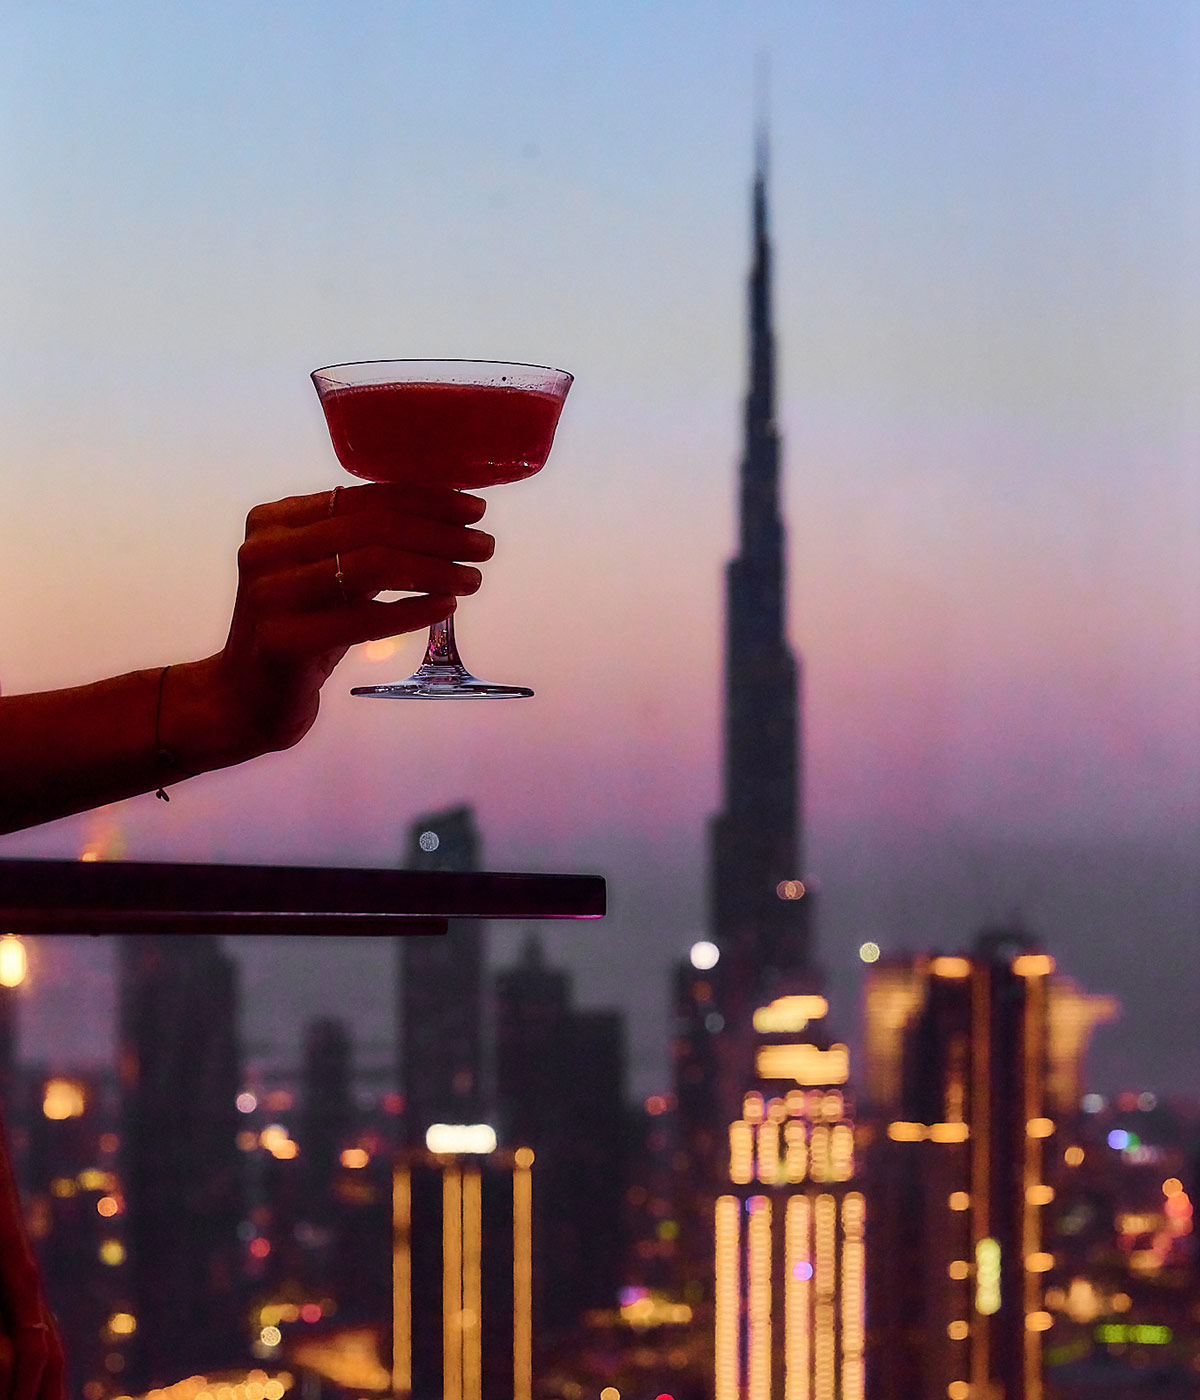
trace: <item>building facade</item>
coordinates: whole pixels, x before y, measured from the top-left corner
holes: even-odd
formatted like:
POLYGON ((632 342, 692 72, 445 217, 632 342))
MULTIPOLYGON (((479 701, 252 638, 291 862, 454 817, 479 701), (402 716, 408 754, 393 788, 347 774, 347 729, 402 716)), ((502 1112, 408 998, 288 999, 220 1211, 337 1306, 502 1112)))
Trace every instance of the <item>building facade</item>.
POLYGON ((714 1354, 715 1400, 863 1400, 866 1201, 857 1175, 853 1115, 846 1087, 849 1071, 848 1048, 821 1035, 827 1006, 822 996, 784 995, 755 1010, 753 1021, 754 1081, 727 1133, 725 1184, 714 1208, 715 1265, 714 1354))
POLYGON ((1043 1400, 1043 1336, 1053 1323, 1044 1295, 1045 1278, 1056 1262, 1047 1246, 1046 1211, 1055 1198, 1055 1181, 1078 1118, 1081 1063, 1092 1026, 1116 1013, 1112 999, 1086 996, 1066 978, 1054 977, 1054 961, 1021 931, 983 933, 969 956, 908 956, 875 964, 866 985, 864 1095, 871 1119, 868 1177, 873 1226, 868 1241, 868 1392, 876 1400, 1043 1400))
MULTIPOLYGON (((392 1394, 398 1398, 439 1396, 446 1400, 532 1400, 533 1153, 528 1147, 509 1151, 467 1140, 461 1152, 452 1138, 443 1140, 441 1151, 409 1149, 398 1158, 393 1177, 393 1325, 392 1394)), ((470 1135, 479 1125, 465 1125, 470 1135)))

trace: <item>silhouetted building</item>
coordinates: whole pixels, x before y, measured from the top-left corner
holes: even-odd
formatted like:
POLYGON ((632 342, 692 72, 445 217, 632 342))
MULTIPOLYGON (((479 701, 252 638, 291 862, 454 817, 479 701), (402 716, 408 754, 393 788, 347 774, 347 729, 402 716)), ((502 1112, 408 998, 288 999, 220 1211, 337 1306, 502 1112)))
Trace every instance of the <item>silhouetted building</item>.
POLYGON ((1115 1012, 1112 1000, 1084 995, 1068 979, 1052 977, 1054 962, 1024 933, 1003 931, 982 934, 971 956, 914 956, 881 961, 867 975, 865 1029, 865 1096, 874 1119, 868 1161, 868 1392, 874 1400, 962 1400, 976 1396, 1003 1396, 1005 1400, 1042 1400, 1044 1335, 1053 1323, 1044 1295, 1045 1282, 1056 1261, 1048 1248, 1045 1219, 1078 1118, 1081 1062, 1092 1027, 1115 1012))
POLYGON ((625 1246, 622 1197, 625 1186, 628 1122, 624 1099, 626 1068, 623 1019, 615 1012, 573 1009, 569 975, 546 965, 537 936, 531 934, 520 962, 496 977, 496 1075, 498 1118, 505 1143, 515 1148, 526 1146, 535 1150, 535 1315, 539 1345, 552 1346, 578 1324, 586 1310, 615 1308, 625 1246))
MULTIPOLYGON (((405 1141, 411 1146, 422 1146, 427 1128, 434 1123, 472 1123, 480 1121, 485 1111, 483 963, 485 926, 478 920, 452 920, 445 936, 406 936, 399 939, 401 1047, 400 1081, 404 1100, 405 1141)), ((421 817, 411 826, 406 854, 406 867, 416 870, 470 871, 479 869, 480 840, 471 809, 463 807, 421 817)))
POLYGON ((771 303, 771 249, 767 224, 766 143, 760 135, 753 193, 753 263, 749 280, 749 381, 744 408, 744 442, 739 474, 738 553, 727 565, 724 664, 723 803, 712 823, 710 877, 712 937, 721 950, 722 1012, 727 1016, 742 1016, 799 974, 810 974, 809 902, 802 899, 801 739, 799 669, 787 639, 785 529, 780 510, 780 443, 775 418, 775 350, 771 303))
POLYGON ((249 1344, 241 1308, 239 1226, 242 1204, 236 1100, 240 1085, 235 968, 213 935, 124 935, 119 942, 119 1071, 121 1091, 120 1172, 128 1203, 125 1222, 130 1310, 137 1323, 122 1384, 131 1394, 197 1373, 237 1366, 249 1344))
POLYGON ((725 1135, 753 1078, 754 1040, 750 1024, 754 1010, 780 994, 816 994, 821 981, 812 961, 813 901, 803 882, 801 677, 786 634, 786 537, 780 506, 780 443, 775 414, 775 350, 771 299, 772 253, 768 230, 766 139, 760 132, 752 199, 753 256, 748 288, 748 376, 739 477, 738 551, 726 569, 722 807, 712 820, 710 836, 710 940, 704 946, 710 956, 677 969, 674 988, 673 1039, 678 1175, 676 1211, 679 1236, 676 1258, 678 1287, 692 1301, 712 1300, 712 1207, 725 1175, 725 1135))
POLYGON ((335 1213, 333 1187, 340 1165, 340 1155, 348 1146, 354 1115, 352 1092, 352 1049, 348 1031, 343 1021, 322 1017, 309 1023, 305 1031, 299 1144, 305 1218, 312 1224, 327 1228, 332 1225, 335 1213))

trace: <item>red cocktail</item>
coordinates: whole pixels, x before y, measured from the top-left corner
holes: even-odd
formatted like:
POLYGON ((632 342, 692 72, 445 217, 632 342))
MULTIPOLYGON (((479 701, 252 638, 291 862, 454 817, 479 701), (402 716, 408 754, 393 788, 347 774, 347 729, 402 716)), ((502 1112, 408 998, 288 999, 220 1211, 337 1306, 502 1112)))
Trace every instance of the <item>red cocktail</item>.
MULTIPOLYGON (((326 367, 313 373, 337 457, 347 471, 372 481, 428 484, 475 489, 517 480, 539 471, 547 458, 572 375, 545 367, 482 361, 379 361, 326 367)), ((452 618, 432 627, 425 659, 413 676, 402 682, 353 689, 352 694, 391 698, 509 698, 533 695, 529 688, 481 682, 462 667, 455 644, 452 618)))
POLYGON ((354 386, 323 393, 322 401, 335 452, 346 471, 372 481, 423 482, 475 489, 522 479, 538 471, 548 456, 562 405, 562 396, 547 391, 513 388, 506 385, 420 382, 354 386))

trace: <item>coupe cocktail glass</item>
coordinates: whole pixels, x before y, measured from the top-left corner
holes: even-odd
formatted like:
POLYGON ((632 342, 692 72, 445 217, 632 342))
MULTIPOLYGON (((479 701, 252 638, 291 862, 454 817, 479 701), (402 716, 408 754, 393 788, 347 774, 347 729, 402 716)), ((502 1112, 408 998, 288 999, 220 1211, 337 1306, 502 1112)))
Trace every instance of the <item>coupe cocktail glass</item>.
MULTIPOLYGON (((462 489, 478 489, 521 479, 540 470, 549 454, 562 406, 573 379, 570 373, 542 366, 486 361, 396 360, 332 365, 311 374, 324 410, 335 453, 346 471, 376 482, 433 484, 462 489)), ((511 698, 532 696, 530 688, 484 682, 471 675, 460 662, 451 617, 432 626, 424 662, 407 681, 353 688, 353 695, 389 698, 511 698)))

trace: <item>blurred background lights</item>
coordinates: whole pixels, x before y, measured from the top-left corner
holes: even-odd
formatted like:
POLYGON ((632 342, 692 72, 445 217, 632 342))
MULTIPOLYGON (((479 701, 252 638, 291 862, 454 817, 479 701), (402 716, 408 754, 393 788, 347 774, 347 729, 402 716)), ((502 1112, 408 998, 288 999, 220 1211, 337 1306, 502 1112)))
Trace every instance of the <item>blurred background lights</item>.
POLYGON ((1089 1093, 1084 1095, 1081 1101, 1081 1107, 1084 1112, 1090 1114, 1096 1114, 1101 1112, 1105 1106, 1105 1101, 1102 1095, 1095 1093, 1089 1093))
MULTIPOLYGON (((1146 1092, 1140 1093, 1137 1099, 1137 1105, 1140 1110, 1144 1112, 1149 1112, 1154 1110, 1157 1106, 1157 1096, 1152 1092, 1146 1092)), ((0 954, 2 954, 2 949, 0 949, 0 954)))
POLYGON ((366 1166, 369 1160, 369 1155, 364 1148, 347 1148, 340 1153, 340 1162, 342 1166, 351 1169, 360 1169, 366 1166))
POLYGON ((716 944, 707 940, 701 940, 692 945, 689 954, 691 965, 698 970, 705 971, 715 967, 720 957, 720 951, 716 944))
POLYGON ((1130 1135, 1125 1129, 1113 1129, 1108 1133, 1107 1138, 1108 1145, 1115 1150, 1124 1150, 1129 1146, 1130 1140, 1130 1135))
POLYGON ((800 880, 783 880, 776 886, 776 893, 779 898, 785 900, 798 900, 805 894, 805 885, 800 880))
POLYGON ((620 1400, 621 1393, 616 1387, 610 1386, 606 1386, 600 1392, 600 1400, 620 1400))
POLYGON ((236 1097, 236 1106, 239 1112, 243 1114, 249 1114, 254 1112, 257 1107, 257 1098, 254 1093, 245 1090, 236 1097))
POLYGON ((421 833, 418 843, 421 850, 427 853, 431 853, 437 850, 440 845, 440 839, 437 833, 431 830, 427 830, 421 833))
POLYGON ((21 939, 12 934, 6 934, 0 940, 0 986, 14 988, 24 981, 27 970, 27 954, 21 939))
POLYGON ((44 1116, 49 1119, 58 1121, 81 1116, 85 1108, 85 1097, 83 1085, 74 1080, 55 1078, 47 1081, 44 1090, 42 1107, 44 1116))
POLYGON ((859 947, 859 957, 862 962, 868 964, 875 963, 879 959, 881 951, 879 945, 873 941, 866 941, 859 947))
POLYGON ((807 1281, 811 1279, 814 1273, 813 1266, 809 1261, 802 1260, 795 1263, 792 1268, 793 1277, 799 1281, 807 1281))
POLYGON ((101 1244, 98 1251, 98 1257, 103 1264, 110 1267, 117 1267, 125 1261, 125 1250, 123 1245, 120 1241, 113 1239, 106 1239, 101 1244))
POLYGON ((396 642, 390 638, 373 640, 363 645, 361 654, 370 662, 381 662, 389 659, 396 653, 396 642))
POLYGON ((279 1345, 282 1339, 282 1334, 279 1328, 272 1324, 263 1327, 260 1332, 259 1339, 262 1344, 267 1347, 275 1347, 279 1345))

